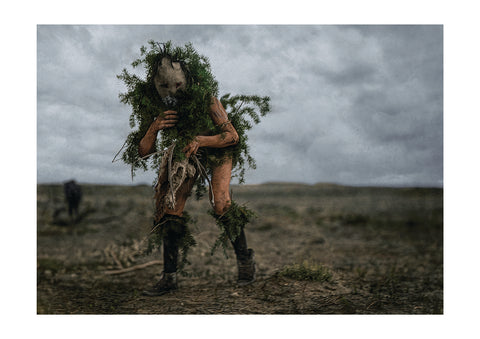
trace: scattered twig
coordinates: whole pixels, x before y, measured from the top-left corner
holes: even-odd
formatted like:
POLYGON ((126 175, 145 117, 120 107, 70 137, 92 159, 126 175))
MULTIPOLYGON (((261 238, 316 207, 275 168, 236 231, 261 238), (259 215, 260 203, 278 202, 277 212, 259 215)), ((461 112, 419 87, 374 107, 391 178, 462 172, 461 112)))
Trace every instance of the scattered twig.
POLYGON ((117 265, 118 267, 119 265, 120 269, 123 269, 123 266, 121 262, 120 262, 115 254, 112 249, 109 252, 109 253, 117 265))
POLYGON ((112 161, 112 163, 116 161, 117 161, 116 158, 123 149, 125 146, 127 142, 127 140, 126 140, 118 152, 117 152, 112 161))
POLYGON ((146 263, 137 265, 122 269, 109 271, 105 271, 104 273, 110 275, 121 274, 129 272, 136 270, 145 268, 149 266, 158 264, 162 264, 163 262, 159 260, 154 260, 146 263))
POLYGON ((368 311, 371 307, 379 302, 378 300, 374 300, 373 302, 368 305, 367 309, 368 311))

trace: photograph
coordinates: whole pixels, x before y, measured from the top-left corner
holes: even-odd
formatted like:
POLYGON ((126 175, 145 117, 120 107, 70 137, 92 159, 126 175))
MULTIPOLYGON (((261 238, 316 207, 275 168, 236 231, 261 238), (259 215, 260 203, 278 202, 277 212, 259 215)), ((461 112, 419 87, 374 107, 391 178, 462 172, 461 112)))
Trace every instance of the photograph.
POLYGON ((368 315, 444 315, 444 26, 440 24, 353 24, 345 25, 311 24, 129 24, 36 24, 36 315, 368 315))

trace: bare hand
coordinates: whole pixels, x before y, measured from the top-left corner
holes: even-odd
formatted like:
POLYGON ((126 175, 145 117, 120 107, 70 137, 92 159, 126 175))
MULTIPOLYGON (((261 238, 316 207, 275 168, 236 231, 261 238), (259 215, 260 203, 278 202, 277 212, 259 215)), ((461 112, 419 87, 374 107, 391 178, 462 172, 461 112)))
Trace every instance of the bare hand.
POLYGON ((183 150, 187 158, 191 156, 189 155, 196 154, 200 146, 200 143, 199 143, 196 138, 195 140, 188 144, 183 150))
POLYGON ((155 123, 158 130, 162 130, 167 128, 174 127, 178 121, 178 115, 176 111, 168 110, 159 115, 154 122, 155 123))

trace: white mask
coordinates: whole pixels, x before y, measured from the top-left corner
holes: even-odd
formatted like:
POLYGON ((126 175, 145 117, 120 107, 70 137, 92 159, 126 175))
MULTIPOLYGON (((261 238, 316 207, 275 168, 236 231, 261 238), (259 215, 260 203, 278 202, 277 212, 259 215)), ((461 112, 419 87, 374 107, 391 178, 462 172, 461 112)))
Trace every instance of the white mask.
POLYGON ((157 72, 154 78, 154 83, 158 93, 162 99, 171 96, 173 97, 178 91, 186 89, 186 77, 183 71, 179 62, 172 62, 170 58, 166 57, 163 57, 158 67, 157 72))

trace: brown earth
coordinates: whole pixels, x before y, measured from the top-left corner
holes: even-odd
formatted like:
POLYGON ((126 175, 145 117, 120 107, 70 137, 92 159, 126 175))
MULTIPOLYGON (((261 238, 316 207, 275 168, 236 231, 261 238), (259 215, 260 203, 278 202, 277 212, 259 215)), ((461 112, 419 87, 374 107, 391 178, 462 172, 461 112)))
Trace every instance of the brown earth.
POLYGON ((232 250, 227 251, 228 259, 219 249, 212 257, 210 250, 220 232, 212 219, 206 212, 209 208, 207 198, 189 201, 187 209, 196 222, 191 228, 197 243, 187 257, 192 264, 185 267, 185 276, 180 276, 178 291, 159 297, 144 297, 140 292, 158 279, 162 269, 159 253, 144 255, 141 250, 152 223, 152 189, 148 186, 105 186, 83 185, 84 196, 78 220, 73 224, 67 216, 61 185, 37 185, 37 314, 433 314, 443 314, 443 189, 417 188, 370 188, 346 187, 327 184, 309 185, 272 183, 263 185, 233 186, 234 199, 255 211, 258 216, 246 229, 249 246, 255 249, 257 265, 257 281, 250 286, 236 287, 236 264, 232 250), (310 275, 318 271, 326 273, 321 278, 310 275), (151 266, 136 267, 146 263, 151 266))

